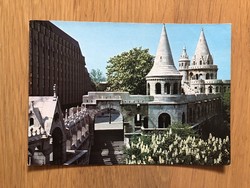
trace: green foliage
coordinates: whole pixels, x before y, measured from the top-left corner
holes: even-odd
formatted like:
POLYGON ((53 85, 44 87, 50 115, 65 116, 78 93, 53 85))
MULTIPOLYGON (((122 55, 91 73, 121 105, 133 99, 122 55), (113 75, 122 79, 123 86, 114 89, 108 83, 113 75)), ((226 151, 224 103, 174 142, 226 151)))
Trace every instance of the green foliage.
POLYGON ((96 84, 97 84, 106 80, 105 76, 103 74, 100 69, 92 69, 90 73, 91 80, 96 84))
POLYGON ((223 110, 224 117, 225 119, 229 124, 230 120, 230 90, 228 90, 223 94, 222 98, 223 110))
POLYGON ((134 48, 128 52, 124 52, 119 55, 113 57, 108 61, 107 70, 107 80, 109 84, 111 92, 112 91, 126 91, 130 93, 131 94, 145 94, 146 92, 146 82, 145 77, 152 67, 153 65, 153 61, 154 57, 153 56, 149 54, 149 50, 148 49, 144 49, 140 48, 134 48))
POLYGON ((173 123, 170 127, 171 127, 174 134, 176 134, 182 138, 184 138, 184 139, 189 136, 193 136, 192 137, 194 136, 198 138, 199 136, 199 135, 195 130, 191 128, 191 126, 187 124, 183 124, 179 122, 177 122, 173 123))
POLYGON ((106 80, 106 79, 104 75, 103 74, 100 69, 92 69, 90 73, 90 76, 92 81, 95 86, 95 89, 98 91, 104 91, 106 89, 106 85, 101 84, 101 82, 107 81, 106 80))

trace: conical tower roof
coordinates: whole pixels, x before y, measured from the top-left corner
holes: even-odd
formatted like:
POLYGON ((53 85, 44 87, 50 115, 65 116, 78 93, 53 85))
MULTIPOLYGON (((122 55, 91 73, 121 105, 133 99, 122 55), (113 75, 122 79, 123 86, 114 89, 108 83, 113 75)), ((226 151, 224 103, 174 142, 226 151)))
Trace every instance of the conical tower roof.
POLYGON ((206 55, 210 54, 206 39, 204 34, 204 30, 202 28, 200 35, 197 45, 195 53, 197 55, 206 55))
POLYGON ((180 75, 175 66, 174 63, 170 47, 166 31, 165 25, 164 24, 162 30, 161 34, 160 39, 157 50, 156 56, 154 62, 154 64, 152 68, 146 77, 164 77, 172 75, 180 75))
POLYGON ((186 61, 184 60, 189 60, 189 58, 186 51, 186 47, 184 45, 181 56, 180 57, 179 61, 184 61, 182 60, 186 61))
POLYGON ((210 60, 211 56, 208 46, 205 36, 204 31, 202 28, 200 35, 196 48, 194 56, 194 60, 197 62, 200 62, 198 61, 202 60, 206 62, 209 58, 210 60))

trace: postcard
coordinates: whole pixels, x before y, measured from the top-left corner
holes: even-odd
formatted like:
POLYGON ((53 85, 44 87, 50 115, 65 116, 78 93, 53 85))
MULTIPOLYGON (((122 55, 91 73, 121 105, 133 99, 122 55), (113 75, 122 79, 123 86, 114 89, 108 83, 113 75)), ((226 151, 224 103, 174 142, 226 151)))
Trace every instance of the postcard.
POLYGON ((29 24, 29 86, 28 165, 160 165, 230 165, 230 75, 231 53, 231 24, 164 24, 120 23, 45 21, 32 20, 29 24))

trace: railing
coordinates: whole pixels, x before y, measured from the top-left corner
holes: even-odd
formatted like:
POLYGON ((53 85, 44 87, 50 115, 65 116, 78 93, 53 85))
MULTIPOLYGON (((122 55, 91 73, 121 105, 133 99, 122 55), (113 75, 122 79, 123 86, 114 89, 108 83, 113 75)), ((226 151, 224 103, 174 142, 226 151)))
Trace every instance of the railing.
POLYGON ((190 64, 189 69, 218 69, 217 66, 218 65, 191 65, 190 64))

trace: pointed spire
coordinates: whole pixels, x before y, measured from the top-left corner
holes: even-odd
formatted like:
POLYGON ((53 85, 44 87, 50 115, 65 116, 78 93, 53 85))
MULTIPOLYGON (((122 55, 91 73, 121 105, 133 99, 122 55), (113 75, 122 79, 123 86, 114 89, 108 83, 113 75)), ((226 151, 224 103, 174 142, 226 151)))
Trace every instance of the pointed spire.
POLYGON ((196 65, 213 65, 213 59, 211 54, 210 53, 207 42, 205 37, 204 30, 202 27, 200 35, 196 48, 195 53, 192 60, 193 63, 191 64, 196 65))
POLYGON ((158 63, 161 62, 167 65, 174 65, 173 59, 169 43, 166 30, 165 25, 163 25, 163 26, 160 39, 158 46, 157 52, 156 55, 156 60, 158 63))
POLYGON ((180 55, 180 60, 188 60, 189 58, 186 51, 186 46, 184 46, 182 52, 181 57, 180 55))
POLYGON ((199 39, 196 49, 195 54, 197 55, 201 55, 205 56, 203 55, 208 55, 210 54, 209 50, 205 36, 204 31, 204 29, 202 28, 199 39))
POLYGON ((159 76, 178 75, 179 75, 179 73, 176 68, 174 64, 174 63, 171 50, 168 39, 166 29, 164 23, 163 26, 161 34, 160 39, 157 50, 156 56, 154 62, 154 64, 151 70, 146 77, 159 76))

